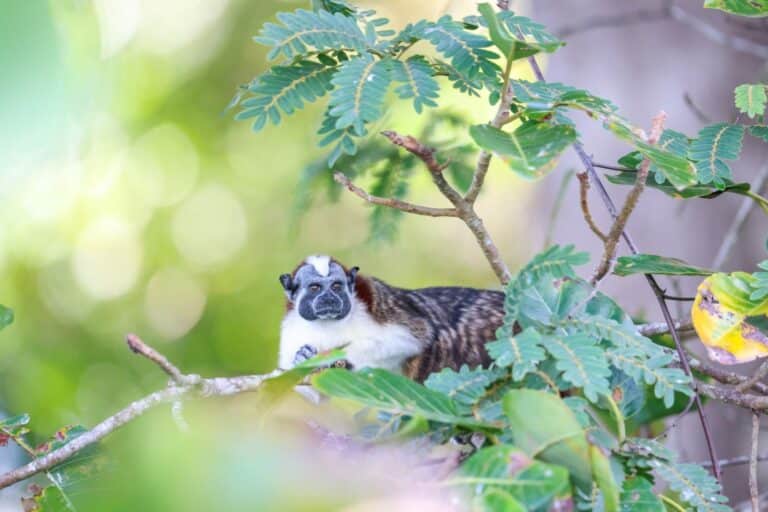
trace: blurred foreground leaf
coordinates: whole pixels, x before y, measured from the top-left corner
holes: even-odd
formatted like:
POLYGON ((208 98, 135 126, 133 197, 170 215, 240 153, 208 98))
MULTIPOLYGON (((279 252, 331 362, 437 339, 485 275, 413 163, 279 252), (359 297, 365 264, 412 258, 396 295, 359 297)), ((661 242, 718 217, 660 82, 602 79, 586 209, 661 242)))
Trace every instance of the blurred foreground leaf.
POLYGON ((649 254, 638 254, 634 255, 619 257, 613 273, 620 276, 625 276, 635 274, 691 275, 704 276, 714 273, 714 271, 706 268, 694 266, 687 263, 680 259, 649 254))

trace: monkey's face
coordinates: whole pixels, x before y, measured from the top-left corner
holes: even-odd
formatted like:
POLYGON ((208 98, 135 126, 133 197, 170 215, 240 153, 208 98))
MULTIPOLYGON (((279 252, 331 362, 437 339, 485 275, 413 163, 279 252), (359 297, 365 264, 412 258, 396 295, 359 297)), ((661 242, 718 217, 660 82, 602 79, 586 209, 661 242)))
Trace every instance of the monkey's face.
POLYGON ((284 274, 279 277, 288 298, 293 304, 301 317, 308 321, 323 320, 341 320, 349 314, 351 307, 355 276, 357 272, 357 267, 352 268, 347 274, 338 263, 326 260, 318 262, 304 263, 294 275, 284 274))

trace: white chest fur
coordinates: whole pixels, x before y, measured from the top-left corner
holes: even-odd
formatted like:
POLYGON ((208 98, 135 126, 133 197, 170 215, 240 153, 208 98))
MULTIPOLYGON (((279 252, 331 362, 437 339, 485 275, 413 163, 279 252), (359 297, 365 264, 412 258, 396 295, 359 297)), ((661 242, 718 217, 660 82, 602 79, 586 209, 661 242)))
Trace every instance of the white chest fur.
POLYGON ((417 354, 422 350, 421 344, 405 326, 393 324, 382 324, 375 322, 368 312, 357 302, 348 316, 341 320, 322 320, 308 321, 301 317, 295 309, 287 314, 282 323, 279 357, 279 367, 285 369, 292 367, 295 354, 304 345, 311 345, 321 352, 346 345, 344 349, 348 361, 356 368, 370 367, 375 368, 384 368, 398 373, 405 359, 417 354))

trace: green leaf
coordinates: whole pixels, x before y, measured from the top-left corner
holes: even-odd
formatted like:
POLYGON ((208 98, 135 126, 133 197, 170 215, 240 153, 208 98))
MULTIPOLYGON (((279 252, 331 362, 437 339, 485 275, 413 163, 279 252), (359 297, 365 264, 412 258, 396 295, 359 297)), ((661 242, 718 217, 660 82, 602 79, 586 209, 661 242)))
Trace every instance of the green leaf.
POLYGON ((475 142, 484 149, 497 153, 502 159, 506 160, 512 170, 527 179, 537 179, 546 175, 554 166, 554 160, 571 144, 576 140, 577 136, 573 127, 566 125, 552 125, 545 122, 525 122, 512 133, 508 133, 488 125, 475 125, 470 128, 470 134, 475 142))
POLYGON ((759 138, 768 143, 768 126, 762 125, 754 125, 749 127, 749 131, 752 136, 759 138))
POLYGON ((497 13, 497 17, 505 24, 511 33, 516 34, 521 33, 525 36, 529 37, 538 43, 552 46, 546 51, 553 51, 558 47, 564 45, 565 43, 546 30, 545 26, 534 21, 524 16, 515 15, 512 11, 502 11, 497 13))
POLYGON ((443 393, 459 404, 468 405, 474 405, 485 393, 486 387, 498 379, 500 375, 498 370, 485 369, 481 367, 470 369, 466 364, 461 366, 458 372, 450 368, 446 368, 438 372, 432 373, 424 383, 427 388, 443 393))
POLYGON ((498 15, 490 4, 486 3, 480 3, 478 9, 487 28, 492 41, 502 52, 508 61, 512 61, 532 56, 542 51, 551 52, 559 47, 560 43, 549 42, 541 44, 534 42, 527 42, 518 38, 516 34, 511 34, 506 24, 502 24, 498 15))
POLYGON ((0 304, 0 330, 1 330, 10 325, 14 320, 14 313, 12 309, 7 307, 0 304))
POLYGON ((273 60, 282 55, 287 59, 292 59, 298 56, 314 51, 337 50, 346 49, 364 53, 368 47, 368 41, 354 18, 345 16, 340 13, 332 14, 326 11, 314 12, 300 9, 290 13, 278 13, 277 18, 283 24, 266 23, 263 27, 258 36, 253 39, 257 42, 272 47, 267 56, 269 60, 273 60))
POLYGON ((592 489, 592 477, 589 448, 584 431, 568 406, 557 396, 541 391, 521 389, 509 391, 504 399, 503 406, 509 422, 510 430, 513 434, 515 445, 528 455, 553 464, 557 464, 567 468, 574 483, 585 493, 592 489))
POLYGON ((249 88, 252 97, 241 102, 243 110, 234 117, 239 120, 253 118, 253 129, 258 132, 266 125, 267 119, 276 125, 281 121, 281 111, 288 116, 298 110, 302 109, 306 103, 310 103, 323 96, 332 88, 330 79, 336 68, 308 61, 299 61, 289 66, 275 66, 256 80, 249 88))
POLYGON ((512 366, 512 376, 514 380, 518 381, 524 378, 527 373, 535 371, 538 363, 544 360, 546 356, 541 344, 543 338, 534 328, 528 328, 516 335, 512 335, 510 329, 505 326, 498 330, 496 341, 487 343, 486 348, 489 354, 495 361, 498 366, 505 367, 512 366))
POLYGON ((553 503, 568 495, 570 490, 567 470, 561 466, 535 461, 517 447, 509 445, 498 445, 480 449, 467 460, 459 469, 455 482, 466 484, 469 494, 477 496, 482 496, 490 492, 502 491, 524 506, 523 510, 539 511, 550 510, 553 503))
POLYGON ((9 438, 13 438, 24 435, 30 431, 26 426, 30 421, 29 415, 25 413, 25 414, 13 416, 0 420, 0 447, 4 446, 7 442, 9 438))
POLYGON ((635 255, 625 256, 619 257, 613 273, 620 276, 626 276, 636 274, 654 274, 671 275, 694 276, 705 276, 714 273, 715 271, 701 267, 691 265, 680 259, 649 254, 637 254, 635 255))
POLYGON ((477 497, 474 501, 472 510, 480 510, 484 512, 526 512, 529 510, 508 493, 497 488, 491 488, 481 495, 477 497))
POLYGON ((573 267, 584 264, 589 260, 588 254, 583 252, 576 252, 573 245, 562 246, 554 245, 538 254, 527 264, 521 270, 508 284, 505 291, 505 301, 504 305, 505 311, 504 327, 512 333, 514 324, 518 319, 519 315, 520 299, 524 290, 545 276, 549 276, 553 279, 558 279, 566 277, 574 278, 576 275, 573 267))
POLYGON ((583 388, 585 396, 592 402, 597 402, 599 395, 610 395, 608 379, 611 374, 603 349, 597 343, 595 339, 582 333, 576 333, 565 336, 553 335, 544 337, 542 345, 555 359, 557 369, 563 372, 563 378, 575 386, 583 388))
POLYGON ((761 17, 768 16, 768 0, 705 0, 704 4, 704 8, 717 9, 733 14, 751 17, 761 17))
POLYGON ((670 353, 664 353, 650 356, 641 350, 624 348, 616 348, 608 351, 606 355, 609 361, 615 366, 636 380, 653 386, 654 395, 662 400, 667 408, 671 408, 675 402, 675 394, 680 393, 690 396, 693 392, 690 379, 681 369, 668 367, 675 359, 670 353))
POLYGON ((606 512, 618 512, 619 508, 619 488, 614 479, 610 464, 609 458, 603 453, 599 447, 592 445, 589 447, 594 480, 602 494, 603 502, 603 510, 606 512))
POLYGON ((498 58, 497 54, 486 49, 492 46, 492 42, 480 35, 466 31, 461 23, 455 21, 448 15, 442 17, 436 22, 421 22, 414 25, 413 32, 416 36, 426 39, 434 45, 438 52, 450 60, 450 64, 461 74, 472 80, 485 77, 486 78, 496 79, 501 68, 492 60, 498 58))
POLYGON ((589 114, 610 115, 617 109, 610 101, 594 95, 585 90, 554 82, 530 82, 519 80, 511 80, 510 84, 515 94, 514 102, 525 108, 527 114, 550 114, 560 107, 570 108, 584 111, 589 114))
MULTIPOLYGON (((692 198, 714 198, 725 192, 729 192, 743 195, 751 189, 749 183, 735 183, 729 180, 722 180, 722 188, 718 188, 710 184, 699 184, 678 189, 665 181, 664 183, 647 182, 646 186, 659 190, 672 197, 685 199, 692 198)), ((619 172, 618 174, 612 175, 606 175, 609 182, 621 185, 633 185, 636 180, 636 172, 619 172)))
POLYGON ((329 104, 329 114, 336 118, 335 129, 342 129, 351 127, 356 135, 363 136, 366 132, 364 125, 380 118, 383 112, 383 107, 388 87, 391 81, 390 68, 392 61, 389 59, 377 60, 368 54, 351 59, 343 63, 331 80, 334 87, 329 104))
POLYGON ((392 80, 403 83, 394 90, 400 99, 413 99, 414 110, 418 113, 422 112, 424 106, 429 107, 437 107, 436 99, 439 95, 439 85, 432 75, 432 69, 429 63, 421 56, 414 56, 404 61, 392 60, 392 80))
POLYGON ((639 477, 625 479, 622 489, 621 498, 621 512, 665 512, 666 510, 663 504, 654 491, 652 484, 643 478, 639 477))
POLYGON ((620 138, 630 143, 661 172, 668 181, 678 190, 697 184, 696 170, 686 157, 674 153, 675 145, 669 150, 665 149, 657 145, 651 145, 633 131, 633 127, 624 120, 616 116, 611 116, 606 122, 606 127, 620 138))
POLYGON ((766 96, 766 85, 762 84, 742 84, 735 88, 734 93, 734 99, 737 109, 741 112, 746 114, 751 118, 762 115, 764 113, 768 99, 766 96))
POLYGON ((697 138, 693 140, 689 148, 689 158, 695 162, 698 178, 701 183, 707 183, 714 182, 716 186, 724 185, 723 179, 731 179, 731 171, 724 160, 732 160, 737 159, 741 150, 744 131, 744 126, 725 123, 719 123, 704 128, 699 131, 697 138))
POLYGON ((681 500, 689 504, 696 512, 725 512, 733 510, 725 504, 729 500, 721 494, 721 487, 710 473, 702 467, 695 464, 682 464, 667 462, 652 458, 649 463, 659 476, 666 481, 672 489, 678 492, 681 500))
POLYGON ((388 412, 418 416, 438 422, 476 428, 496 428, 495 425, 479 422, 471 418, 460 415, 457 403, 442 393, 427 388, 401 375, 396 375, 381 369, 364 369, 356 372, 340 369, 329 369, 312 377, 312 382, 316 389, 330 396, 351 400, 364 405, 377 408, 388 412))

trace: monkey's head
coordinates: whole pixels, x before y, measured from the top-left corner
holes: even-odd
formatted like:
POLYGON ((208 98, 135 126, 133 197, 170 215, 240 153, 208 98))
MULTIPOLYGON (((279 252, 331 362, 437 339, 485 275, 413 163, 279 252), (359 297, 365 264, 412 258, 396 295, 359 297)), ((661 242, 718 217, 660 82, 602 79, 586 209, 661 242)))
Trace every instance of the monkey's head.
POLYGON ((308 321, 323 320, 340 320, 346 317, 351 311, 355 290, 355 283, 358 267, 353 267, 348 270, 334 260, 327 256, 310 256, 291 274, 282 274, 279 278, 288 299, 290 308, 295 308, 301 317, 308 321))

